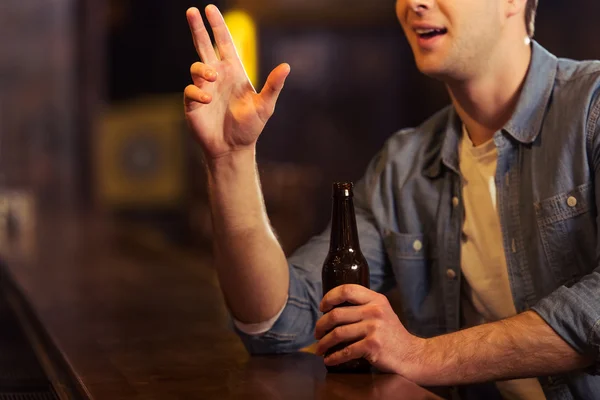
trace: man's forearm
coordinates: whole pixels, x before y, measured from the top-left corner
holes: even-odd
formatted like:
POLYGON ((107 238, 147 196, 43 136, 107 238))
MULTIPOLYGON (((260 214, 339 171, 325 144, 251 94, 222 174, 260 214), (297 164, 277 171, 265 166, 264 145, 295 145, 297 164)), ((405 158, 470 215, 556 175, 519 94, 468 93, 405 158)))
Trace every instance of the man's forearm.
POLYGON ((209 193, 212 215, 215 259, 221 287, 228 305, 234 317, 243 322, 252 323, 264 321, 274 316, 282 307, 288 292, 289 273, 285 256, 270 226, 266 213, 255 163, 255 152, 251 151, 242 151, 207 162, 208 169, 209 193))
POLYGON ((592 364, 593 356, 579 354, 568 344, 535 312, 529 311, 508 319, 486 324, 426 340, 418 359, 414 361, 416 368, 411 368, 415 375, 411 379, 422 385, 456 385, 508 379, 552 375, 583 368, 592 364))

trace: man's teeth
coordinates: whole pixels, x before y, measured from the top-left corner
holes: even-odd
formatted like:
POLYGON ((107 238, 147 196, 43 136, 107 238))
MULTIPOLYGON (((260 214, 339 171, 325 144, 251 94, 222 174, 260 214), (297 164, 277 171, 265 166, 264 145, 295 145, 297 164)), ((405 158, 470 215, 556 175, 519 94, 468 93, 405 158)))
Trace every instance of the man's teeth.
POLYGON ((423 34, 430 34, 435 32, 439 30, 433 29, 416 29, 416 33, 420 35, 423 34))
POLYGON ((431 36, 440 34, 444 34, 448 31, 444 28, 437 29, 425 28, 419 28, 414 31, 420 36, 431 36))

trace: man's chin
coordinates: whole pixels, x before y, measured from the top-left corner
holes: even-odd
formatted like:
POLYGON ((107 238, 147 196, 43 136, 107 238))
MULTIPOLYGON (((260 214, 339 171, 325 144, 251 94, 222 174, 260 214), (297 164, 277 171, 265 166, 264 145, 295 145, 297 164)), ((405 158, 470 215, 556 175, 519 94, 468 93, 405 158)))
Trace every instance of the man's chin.
POLYGON ((443 66, 438 63, 426 62, 417 62, 417 67, 420 72, 425 75, 432 78, 440 80, 444 80, 447 74, 446 70, 443 66))

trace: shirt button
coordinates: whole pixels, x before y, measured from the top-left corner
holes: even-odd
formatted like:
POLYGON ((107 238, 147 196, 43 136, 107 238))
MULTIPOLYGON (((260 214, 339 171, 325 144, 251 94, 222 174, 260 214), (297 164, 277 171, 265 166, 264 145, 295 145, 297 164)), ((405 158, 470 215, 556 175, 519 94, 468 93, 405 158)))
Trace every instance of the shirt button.
POLYGON ((456 272, 452 269, 448 269, 447 272, 447 277, 452 280, 456 278, 456 272))
POLYGON ((418 252, 422 249, 423 245, 421 241, 419 240, 415 240, 413 243, 413 249, 417 252, 418 252))
POLYGON ((459 205, 459 201, 458 196, 457 198, 456 196, 452 198, 452 204, 455 208, 456 207, 459 205))
POLYGON ((567 203, 569 207, 575 207, 577 204, 577 199, 575 197, 571 196, 567 199, 567 203))

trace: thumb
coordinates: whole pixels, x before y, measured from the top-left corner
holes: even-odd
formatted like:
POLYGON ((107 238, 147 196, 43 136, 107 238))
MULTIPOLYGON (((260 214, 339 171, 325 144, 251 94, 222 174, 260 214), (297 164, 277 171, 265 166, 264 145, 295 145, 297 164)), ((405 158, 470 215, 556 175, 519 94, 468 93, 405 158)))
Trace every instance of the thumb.
POLYGON ((285 63, 278 66, 270 73, 262 90, 259 95, 264 105, 264 110, 267 115, 265 115, 266 118, 270 117, 274 111, 276 102, 283 88, 285 81, 291 70, 289 64, 285 63))

